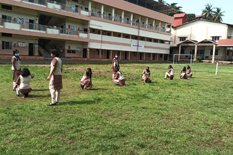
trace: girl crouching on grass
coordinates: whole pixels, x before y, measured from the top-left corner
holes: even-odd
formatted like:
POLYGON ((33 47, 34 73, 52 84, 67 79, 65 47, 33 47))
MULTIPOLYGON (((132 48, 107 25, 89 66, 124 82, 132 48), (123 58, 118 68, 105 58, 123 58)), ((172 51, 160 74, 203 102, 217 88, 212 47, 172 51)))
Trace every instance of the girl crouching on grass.
POLYGON ((192 78, 193 73, 192 72, 191 68, 188 64, 187 68, 187 72, 186 70, 187 77, 192 78))
POLYGON ((169 80, 173 80, 174 75, 174 71, 172 66, 170 64, 168 67, 169 70, 165 73, 165 79, 169 78, 169 80))
POLYGON ((28 97, 28 95, 31 91, 32 90, 30 84, 32 78, 34 78, 34 75, 30 73, 31 72, 27 69, 29 68, 24 68, 22 72, 22 75, 19 75, 16 82, 16 87, 15 85, 17 96, 20 96, 20 91, 22 95, 22 98, 28 97))
POLYGON ((80 85, 83 90, 87 90, 88 87, 91 89, 93 85, 92 84, 92 72, 91 68, 87 68, 87 69, 84 73, 83 77, 80 82, 80 85))
POLYGON ((151 83, 150 72, 149 67, 145 67, 147 68, 143 71, 142 75, 143 73, 142 79, 144 83, 151 83))
POLYGON ((115 71, 116 73, 114 77, 113 81, 115 84, 119 84, 119 86, 126 86, 125 81, 123 74, 119 71, 119 68, 116 68, 115 71))
POLYGON ((187 79, 186 68, 187 67, 183 67, 183 68, 180 72, 180 79, 187 79))

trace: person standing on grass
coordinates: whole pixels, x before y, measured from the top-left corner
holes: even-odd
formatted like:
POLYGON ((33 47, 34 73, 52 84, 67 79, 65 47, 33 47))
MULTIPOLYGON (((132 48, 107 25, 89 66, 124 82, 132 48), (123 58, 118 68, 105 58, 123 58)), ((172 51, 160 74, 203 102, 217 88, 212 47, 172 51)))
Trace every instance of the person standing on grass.
POLYGON ((143 74, 142 79, 144 83, 151 83, 150 72, 149 67, 146 67, 142 74, 143 74))
POLYGON ((114 77, 113 81, 115 84, 119 84, 119 86, 126 86, 125 81, 123 74, 119 71, 119 68, 116 68, 115 71, 116 73, 114 77))
POLYGON ((59 54, 57 50, 55 49, 53 49, 51 53, 51 57, 54 59, 51 62, 51 67, 49 77, 48 75, 47 80, 51 81, 49 83, 49 88, 51 93, 51 97, 52 101, 48 106, 53 106, 59 103, 60 97, 60 90, 63 88, 62 83, 62 61, 59 57, 59 54))
POLYGON ((90 87, 90 89, 91 89, 93 85, 92 84, 92 72, 91 68, 87 68, 87 69, 84 73, 83 77, 80 82, 80 85, 83 90, 87 90, 88 87, 90 87))
POLYGON ((165 74, 165 79, 169 78, 169 80, 173 80, 174 75, 174 71, 172 65, 169 65, 168 68, 169 69, 165 74))
POLYGON ((187 67, 183 67, 183 68, 180 72, 180 79, 187 79, 186 68, 187 67))
POLYGON ((191 68, 188 64, 187 67, 187 72, 186 70, 187 77, 192 78, 193 73, 192 72, 191 68))
POLYGON ((116 73, 115 70, 116 68, 120 68, 119 63, 118 55, 116 53, 115 56, 112 61, 112 68, 110 69, 113 69, 112 74, 112 78, 113 80, 116 73))
POLYGON ((34 75, 30 73, 31 72, 27 69, 29 68, 24 68, 22 72, 22 75, 18 76, 16 83, 16 87, 15 85, 17 96, 20 96, 20 91, 22 95, 22 98, 28 97, 28 95, 31 91, 32 90, 30 84, 32 78, 34 78, 34 75))
POLYGON ((15 87, 16 85, 16 81, 18 77, 21 73, 21 59, 19 57, 19 52, 16 48, 14 51, 13 49, 13 56, 11 62, 12 60, 12 66, 13 80, 13 91, 16 91, 15 87))

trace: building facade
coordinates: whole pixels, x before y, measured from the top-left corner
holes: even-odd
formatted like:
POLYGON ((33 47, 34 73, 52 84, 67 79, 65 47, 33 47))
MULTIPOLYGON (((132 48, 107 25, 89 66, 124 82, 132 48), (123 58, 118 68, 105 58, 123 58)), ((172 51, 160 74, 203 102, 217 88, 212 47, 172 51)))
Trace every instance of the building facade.
POLYGON ((175 11, 166 6, 164 11, 164 6, 153 1, 149 0, 150 3, 145 3, 145 7, 131 1, 126 0, 59 0, 55 1, 47 0, 0 0, 0 54, 2 59, 9 59, 12 55, 12 49, 18 49, 22 57, 26 59, 42 59, 50 57, 50 51, 55 48, 60 52, 60 56, 77 60, 108 61, 112 59, 113 55, 118 54, 121 60, 134 61, 163 61, 169 59, 171 36, 171 29, 170 25, 174 22, 174 18, 164 14, 170 11, 175 11))
MULTIPOLYGON (((232 52, 231 48, 233 45, 226 45, 225 43, 230 41, 233 37, 233 25, 223 23, 213 22, 206 20, 202 19, 198 19, 187 23, 185 23, 174 26, 172 30, 171 54, 171 55, 176 54, 192 54, 195 61, 197 56, 200 56, 204 61, 211 62, 232 60, 232 52)), ((179 60, 186 59, 190 59, 191 58, 187 55, 182 55, 176 58, 179 60)))

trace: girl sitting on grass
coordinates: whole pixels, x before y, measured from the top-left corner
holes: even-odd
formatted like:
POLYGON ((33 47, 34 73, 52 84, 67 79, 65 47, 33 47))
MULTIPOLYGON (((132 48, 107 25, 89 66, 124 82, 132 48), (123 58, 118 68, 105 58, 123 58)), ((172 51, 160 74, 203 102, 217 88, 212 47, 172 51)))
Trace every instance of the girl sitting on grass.
POLYGON ((192 78, 193 73, 192 72, 191 68, 188 64, 187 67, 187 72, 186 70, 187 77, 192 78))
POLYGON ((28 97, 28 95, 31 91, 32 90, 30 84, 31 79, 34 78, 34 75, 30 73, 31 72, 27 69, 29 68, 24 68, 22 72, 22 75, 19 75, 16 82, 16 87, 15 85, 17 96, 20 96, 20 91, 23 96, 21 97, 23 98, 28 97))
POLYGON ((90 87, 90 89, 91 89, 93 85, 92 84, 92 72, 91 68, 87 68, 87 69, 84 73, 83 77, 80 82, 80 85, 83 90, 87 90, 88 87, 90 87))
POLYGON ((149 67, 146 67, 142 74, 143 74, 142 79, 144 83, 151 83, 150 72, 149 67))
POLYGON ((123 74, 119 71, 119 68, 116 68, 115 71, 116 73, 114 77, 113 81, 115 84, 119 84, 119 86, 126 86, 125 81, 123 74))
POLYGON ((168 68, 169 69, 165 74, 165 79, 169 78, 169 80, 173 80, 174 75, 174 71, 172 65, 169 65, 168 68))
POLYGON ((186 68, 187 67, 183 67, 183 68, 180 72, 180 79, 187 79, 186 68))

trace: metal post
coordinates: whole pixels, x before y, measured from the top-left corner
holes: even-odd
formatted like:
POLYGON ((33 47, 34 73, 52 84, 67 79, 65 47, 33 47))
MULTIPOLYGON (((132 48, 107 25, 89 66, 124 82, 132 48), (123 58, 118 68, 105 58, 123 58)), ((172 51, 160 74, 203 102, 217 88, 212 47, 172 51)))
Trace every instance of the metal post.
POLYGON ((217 75, 218 67, 218 63, 217 61, 216 67, 216 71, 215 75, 217 75))

